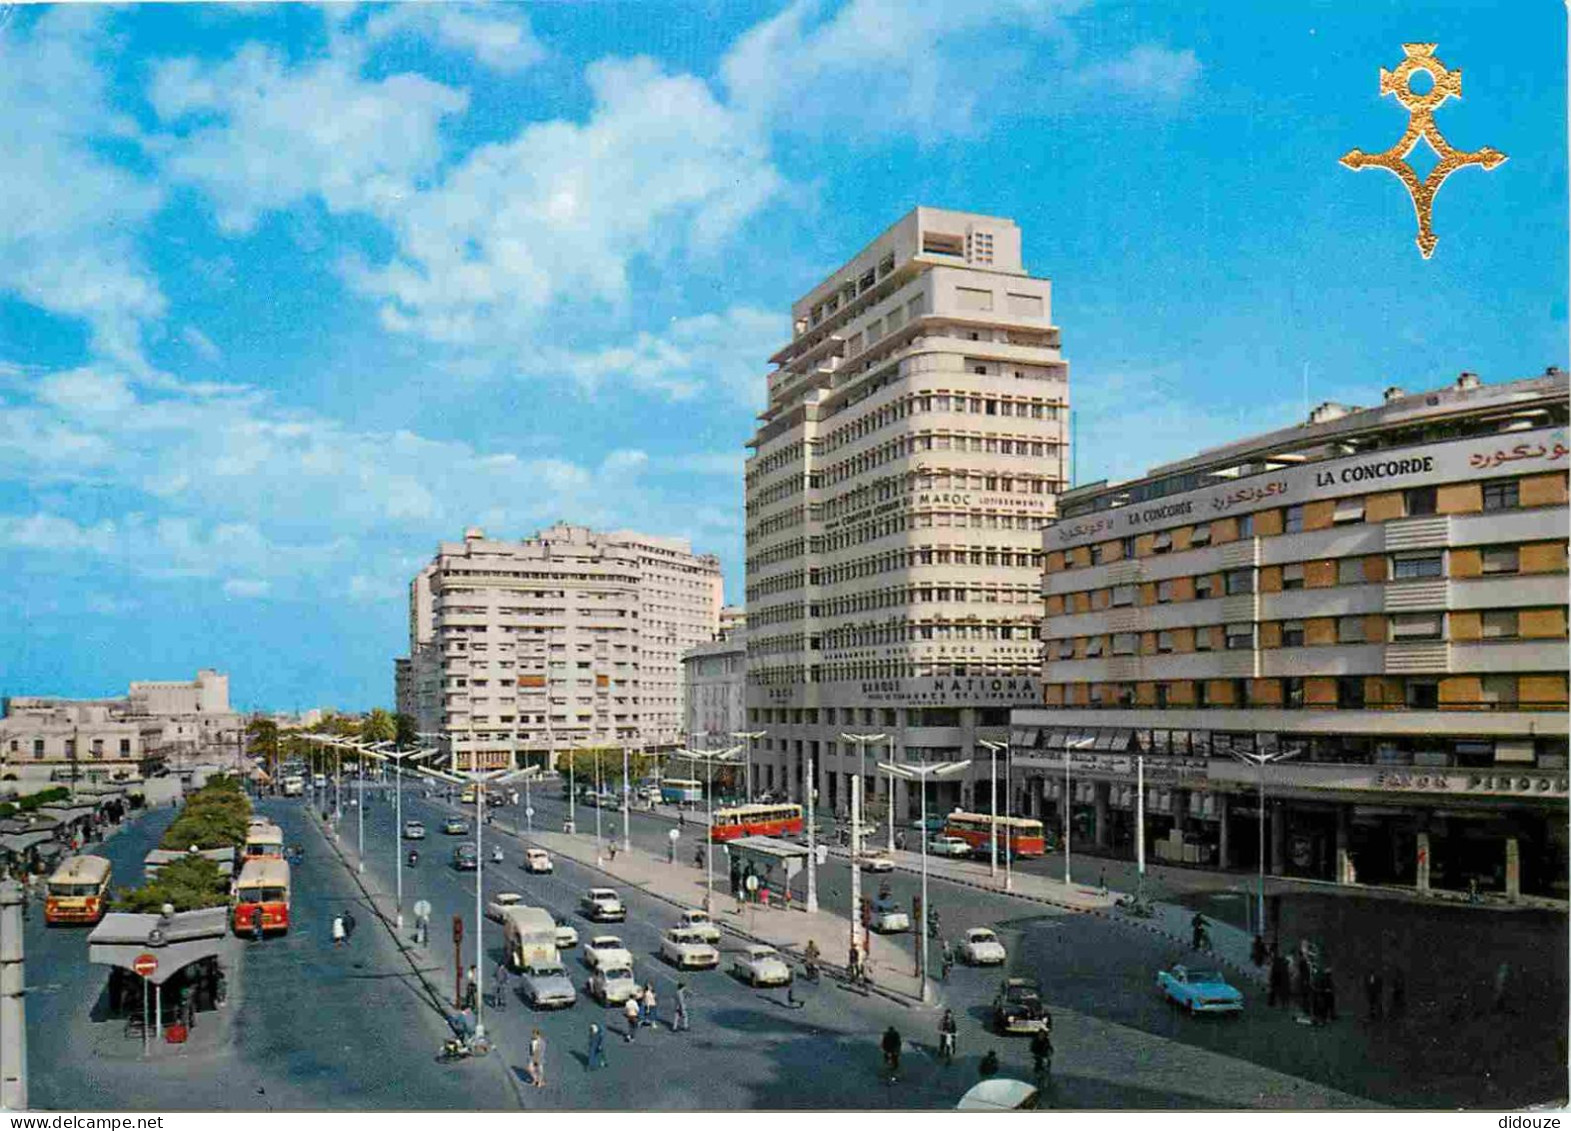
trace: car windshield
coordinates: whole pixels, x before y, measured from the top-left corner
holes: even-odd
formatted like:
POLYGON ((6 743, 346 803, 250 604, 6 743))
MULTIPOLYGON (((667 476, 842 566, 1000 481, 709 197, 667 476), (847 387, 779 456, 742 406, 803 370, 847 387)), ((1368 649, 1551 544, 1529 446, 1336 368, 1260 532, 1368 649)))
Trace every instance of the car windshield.
POLYGON ((595 939, 591 944, 592 948, 605 950, 612 949, 622 949, 622 944, 619 939, 611 938, 595 939))
POLYGON ((529 972, 532 976, 539 977, 565 977, 565 970, 561 965, 555 966, 531 967, 529 972))
POLYGON ((982 942, 993 941, 995 937, 993 933, 989 930, 981 929, 983 930, 973 930, 970 934, 972 941, 982 942))
POLYGON ((631 970, 620 967, 614 967, 603 972, 604 979, 608 982, 626 980, 632 980, 633 976, 631 970))
POLYGON ((1221 983, 1225 980, 1217 970, 1202 969, 1188 971, 1187 980, 1192 983, 1221 983))
POLYGON ((1038 995, 1035 989, 1029 986, 1012 985, 1006 988, 1005 999, 1013 1002, 1028 1003, 1038 1001, 1038 995))

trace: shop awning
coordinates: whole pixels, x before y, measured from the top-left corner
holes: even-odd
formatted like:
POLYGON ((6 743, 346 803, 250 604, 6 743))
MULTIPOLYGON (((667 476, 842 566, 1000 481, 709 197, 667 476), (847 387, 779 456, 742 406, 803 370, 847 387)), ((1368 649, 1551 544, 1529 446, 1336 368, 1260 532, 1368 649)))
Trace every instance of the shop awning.
POLYGON ((228 932, 228 908, 217 907, 195 911, 177 913, 167 918, 156 914, 113 912, 106 915, 88 937, 90 962, 132 970, 136 959, 143 955, 152 955, 157 961, 157 968, 148 981, 161 986, 182 969, 204 958, 216 957, 222 952, 228 932))
POLYGON ((53 834, 49 831, 42 830, 8 834, 0 837, 0 849, 4 849, 14 853, 20 853, 36 847, 53 841, 53 834))

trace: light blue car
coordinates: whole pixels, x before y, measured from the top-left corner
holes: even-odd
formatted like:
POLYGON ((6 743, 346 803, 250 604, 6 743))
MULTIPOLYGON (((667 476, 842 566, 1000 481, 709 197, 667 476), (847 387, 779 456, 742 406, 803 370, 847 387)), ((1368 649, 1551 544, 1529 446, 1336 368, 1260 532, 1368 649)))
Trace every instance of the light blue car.
POLYGON ((1160 971, 1157 975, 1157 986, 1166 998, 1194 1015, 1202 1013, 1237 1013, 1242 1011, 1244 1002, 1242 993, 1227 983, 1219 971, 1209 968, 1191 968, 1176 964, 1169 970, 1160 971))

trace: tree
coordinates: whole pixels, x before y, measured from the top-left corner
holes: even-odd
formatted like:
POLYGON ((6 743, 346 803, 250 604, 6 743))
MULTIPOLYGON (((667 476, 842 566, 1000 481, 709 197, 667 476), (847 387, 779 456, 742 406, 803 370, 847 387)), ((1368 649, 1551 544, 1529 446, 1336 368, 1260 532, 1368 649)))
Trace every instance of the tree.
POLYGON ((395 718, 389 711, 379 707, 372 709, 360 723, 360 737, 364 742, 372 743, 393 741, 397 736, 397 724, 395 718))
MULTIPOLYGON (((604 746, 557 752, 557 769, 566 777, 570 766, 578 784, 594 784, 595 768, 598 754, 599 772, 602 783, 620 788, 623 764, 622 747, 604 746)), ((646 776, 654 764, 653 756, 629 750, 628 761, 630 777, 635 782, 646 776)))
POLYGON ((400 713, 394 716, 395 726, 394 740, 400 748, 415 747, 418 743, 418 721, 411 715, 400 713))
POLYGON ((229 900, 226 880, 216 862, 200 855, 189 855, 164 865, 140 887, 121 890, 112 901, 116 910, 146 913, 159 913, 165 904, 172 904, 176 912, 226 905, 229 900))

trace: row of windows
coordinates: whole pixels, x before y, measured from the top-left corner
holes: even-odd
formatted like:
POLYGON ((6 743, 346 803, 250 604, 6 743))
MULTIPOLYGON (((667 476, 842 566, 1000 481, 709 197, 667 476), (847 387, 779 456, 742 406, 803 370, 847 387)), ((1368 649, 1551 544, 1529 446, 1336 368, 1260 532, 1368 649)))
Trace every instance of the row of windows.
POLYGON ((897 659, 815 665, 800 664, 749 666, 747 681, 752 686, 785 686, 878 679, 949 677, 1026 677, 1038 674, 1036 663, 1024 658, 1017 661, 990 657, 987 661, 932 659, 897 659))
POLYGON ((1045 603, 1048 616, 1121 607, 1139 607, 1252 593, 1288 591, 1336 586, 1437 579, 1556 572, 1566 570, 1566 542, 1537 542, 1507 545, 1460 547, 1447 551, 1435 549, 1317 560, 1256 568, 1244 567, 1221 572, 1048 596, 1045 603))
POLYGON ((827 650, 939 640, 1033 640, 1039 638, 1040 628, 1032 623, 916 623, 898 622, 893 624, 844 626, 831 629, 809 640, 809 648, 827 650))
POLYGON ((1350 497, 1296 505, 1144 535, 1133 536, 1049 554, 1047 568, 1049 572, 1100 565, 1120 560, 1165 554, 1249 537, 1288 534, 1366 522, 1379 522, 1438 514, 1499 513, 1527 507, 1563 505, 1567 502, 1566 476, 1563 472, 1517 478, 1423 487, 1371 496, 1350 497))
POLYGON ((1496 710, 1500 709, 1565 710, 1567 703, 1567 676, 1562 673, 1448 676, 1360 676, 1182 680, 1163 682, 1044 685, 1044 700, 1048 706, 1177 709, 1197 707, 1267 708, 1410 709, 1496 710))
MULTIPOLYGON (((102 758, 106 751, 106 739, 95 738, 90 741, 89 758, 102 758)), ((46 740, 42 738, 33 738, 31 744, 32 756, 36 759, 43 759, 46 754, 46 740)), ((68 758, 75 757, 77 753, 77 744, 75 739, 64 739, 63 756, 68 758)), ((123 756, 130 755, 132 747, 131 738, 119 738, 118 743, 118 753, 123 756)), ((12 738, 9 742, 9 753, 20 756, 22 739, 12 738)))
POLYGON ((1446 613, 1441 611, 1375 614, 1260 622, 1248 622, 1154 631, 1050 639, 1047 644, 1048 659, 1063 660, 1117 656, 1178 654, 1222 650, 1274 649, 1324 645, 1450 640, 1457 641, 1565 638, 1566 630, 1565 610, 1558 608, 1506 609, 1446 613))
POLYGON ((1046 397, 1004 397, 993 395, 917 392, 903 396, 827 433, 818 442, 815 449, 821 454, 827 454, 916 413, 939 412, 1040 420, 1057 420, 1063 405, 1046 397))

